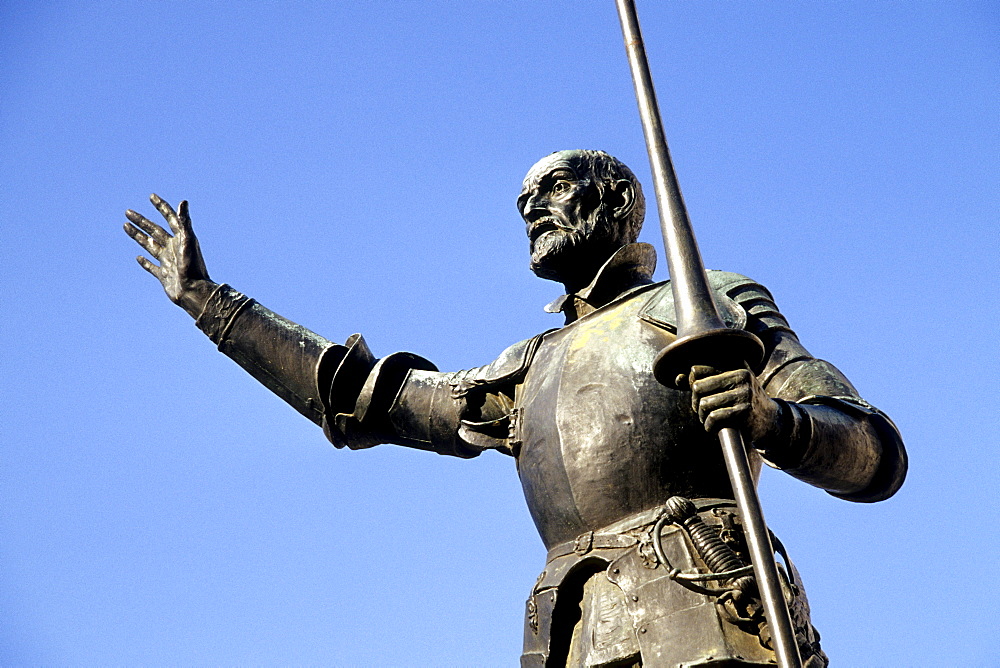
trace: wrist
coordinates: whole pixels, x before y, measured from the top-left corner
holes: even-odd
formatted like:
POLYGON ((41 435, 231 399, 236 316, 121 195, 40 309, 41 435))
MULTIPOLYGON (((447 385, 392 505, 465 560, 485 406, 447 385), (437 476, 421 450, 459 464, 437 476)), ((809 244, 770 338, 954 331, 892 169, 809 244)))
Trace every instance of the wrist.
POLYGON ((770 451, 788 441, 794 426, 794 417, 791 412, 791 408, 784 400, 768 399, 770 406, 770 418, 764 428, 762 436, 754 441, 755 447, 762 451, 770 451))
POLYGON ((771 465, 781 469, 794 468, 800 463, 811 439, 811 422, 801 407, 796 404, 779 399, 774 400, 779 409, 779 415, 775 422, 773 432, 763 439, 754 443, 755 447, 771 465))
POLYGON ((195 324, 200 329, 215 343, 221 346, 225 340, 233 324, 242 312, 255 302, 225 283, 216 286, 210 294, 202 312, 196 319, 195 324))
POLYGON ((219 285, 208 279, 203 279, 192 281, 183 292, 177 302, 191 317, 197 320, 203 313, 208 302, 213 293, 218 289, 219 285))

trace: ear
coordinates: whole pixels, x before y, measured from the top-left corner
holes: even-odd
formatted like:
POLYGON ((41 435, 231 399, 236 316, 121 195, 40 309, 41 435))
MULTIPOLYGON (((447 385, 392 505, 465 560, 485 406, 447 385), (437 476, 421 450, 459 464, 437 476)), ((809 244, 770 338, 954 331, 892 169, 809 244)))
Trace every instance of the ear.
POLYGON ((608 191, 606 197, 609 205, 615 218, 620 220, 628 216, 632 210, 635 202, 635 190, 633 184, 627 180, 623 179, 615 182, 608 191))

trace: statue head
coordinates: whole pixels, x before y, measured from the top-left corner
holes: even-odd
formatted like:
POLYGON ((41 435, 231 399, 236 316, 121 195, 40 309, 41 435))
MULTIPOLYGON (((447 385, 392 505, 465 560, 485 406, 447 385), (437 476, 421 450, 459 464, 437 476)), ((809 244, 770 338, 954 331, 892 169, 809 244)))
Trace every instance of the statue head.
POLYGON ((587 150, 558 151, 542 159, 531 168, 525 178, 517 202, 519 211, 525 221, 530 247, 532 271, 539 277, 564 283, 568 290, 580 289, 591 281, 599 268, 621 247, 637 239, 645 215, 645 204, 640 185, 629 168, 605 152, 587 150))

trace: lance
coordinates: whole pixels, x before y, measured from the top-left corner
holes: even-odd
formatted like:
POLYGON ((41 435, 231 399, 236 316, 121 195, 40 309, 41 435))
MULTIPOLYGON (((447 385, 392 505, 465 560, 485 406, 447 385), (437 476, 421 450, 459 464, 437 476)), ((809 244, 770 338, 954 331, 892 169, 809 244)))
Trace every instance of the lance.
MULTIPOLYGON (((686 374, 693 364, 703 364, 722 370, 759 366, 763 356, 763 345, 753 333, 725 327, 714 299, 669 154, 635 7, 634 0, 615 0, 620 20, 650 162, 677 317, 676 339, 660 353, 654 364, 654 373, 661 382, 672 385, 679 374, 686 374)), ((770 626, 777 662, 783 668, 800 668, 801 662, 786 602, 783 595, 769 533, 756 491, 742 433, 732 427, 721 429, 718 434, 725 462, 743 524, 766 620, 770 626)))

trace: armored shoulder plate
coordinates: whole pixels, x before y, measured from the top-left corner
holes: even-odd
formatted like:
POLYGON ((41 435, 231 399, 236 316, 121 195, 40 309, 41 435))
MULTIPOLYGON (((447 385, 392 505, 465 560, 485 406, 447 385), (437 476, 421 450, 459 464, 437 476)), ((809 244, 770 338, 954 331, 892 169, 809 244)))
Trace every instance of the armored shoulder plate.
MULTIPOLYGON (((787 322, 778 310, 771 295, 764 287, 745 276, 734 273, 714 270, 707 273, 722 319, 729 328, 746 329, 758 335, 771 330, 789 330, 787 322)), ((668 280, 656 288, 640 315, 645 320, 670 332, 676 332, 676 315, 671 286, 668 280)))
POLYGON ((453 373, 450 380, 453 396, 460 399, 476 388, 488 390, 516 381, 525 374, 544 336, 556 329, 550 329, 531 338, 515 343, 503 351, 498 358, 488 365, 453 373))
POLYGON ((739 305, 746 313, 748 317, 746 329, 761 337, 767 332, 778 330, 791 331, 785 318, 778 310, 771 293, 763 286, 748 277, 735 273, 711 270, 708 274, 711 285, 739 305))

